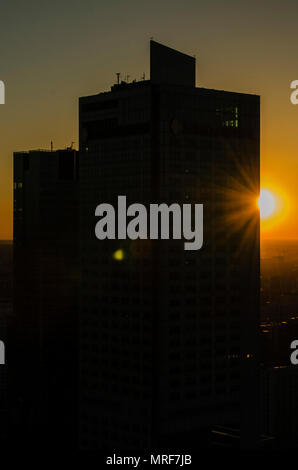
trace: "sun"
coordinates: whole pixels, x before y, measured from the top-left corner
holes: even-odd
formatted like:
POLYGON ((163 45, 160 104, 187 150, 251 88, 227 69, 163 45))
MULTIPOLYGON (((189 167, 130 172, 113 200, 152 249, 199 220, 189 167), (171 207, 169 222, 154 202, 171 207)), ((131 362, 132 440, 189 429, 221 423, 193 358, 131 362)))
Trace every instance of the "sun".
POLYGON ((276 201, 274 196, 270 191, 266 189, 262 189, 260 192, 260 195, 258 199, 258 206, 260 210, 260 215, 261 219, 265 219, 271 216, 274 212, 276 208, 276 201))

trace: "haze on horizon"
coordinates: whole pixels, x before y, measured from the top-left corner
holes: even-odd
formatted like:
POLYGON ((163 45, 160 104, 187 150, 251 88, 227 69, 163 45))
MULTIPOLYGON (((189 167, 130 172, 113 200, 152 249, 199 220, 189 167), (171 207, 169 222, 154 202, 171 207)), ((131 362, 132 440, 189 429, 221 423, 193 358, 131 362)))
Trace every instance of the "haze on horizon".
POLYGON ((144 72, 149 79, 149 40, 152 36, 156 41, 197 57, 197 86, 256 94, 261 94, 261 185, 279 194, 286 195, 288 211, 262 233, 265 238, 298 238, 298 219, 295 212, 297 196, 298 107, 290 103, 290 83, 298 77, 298 34, 297 25, 298 3, 294 0, 241 0, 236 1, 208 0, 199 3, 195 0, 179 1, 173 0, 142 2, 134 0, 113 2, 93 0, 53 0, 49 2, 11 0, 0 5, 0 43, 1 59, 0 78, 6 85, 6 104, 0 106, 1 151, 0 156, 0 239, 12 239, 12 152, 37 148, 50 148, 51 139, 55 148, 64 148, 74 142, 78 146, 78 97, 109 90, 116 79, 116 71, 139 81, 144 72))

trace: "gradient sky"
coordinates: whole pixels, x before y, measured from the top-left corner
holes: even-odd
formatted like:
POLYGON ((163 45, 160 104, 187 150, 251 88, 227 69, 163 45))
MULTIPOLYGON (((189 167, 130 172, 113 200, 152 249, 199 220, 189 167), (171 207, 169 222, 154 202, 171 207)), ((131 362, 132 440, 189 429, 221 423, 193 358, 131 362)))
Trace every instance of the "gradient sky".
POLYGON ((12 151, 50 147, 50 140, 54 141, 54 148, 67 147, 74 141, 78 146, 78 97, 107 90, 115 81, 115 73, 129 74, 131 79, 139 79, 143 73, 149 74, 149 37, 197 58, 197 86, 261 94, 261 165, 262 185, 282 195, 289 209, 264 232, 265 238, 298 238, 298 218, 296 214, 298 195, 297 169, 298 147, 298 106, 290 103, 290 83, 298 78, 298 0, 225 0, 158 0, 143 1, 71 0, 0 0, 0 79, 6 84, 6 104, 0 107, 0 239, 12 238, 12 151))

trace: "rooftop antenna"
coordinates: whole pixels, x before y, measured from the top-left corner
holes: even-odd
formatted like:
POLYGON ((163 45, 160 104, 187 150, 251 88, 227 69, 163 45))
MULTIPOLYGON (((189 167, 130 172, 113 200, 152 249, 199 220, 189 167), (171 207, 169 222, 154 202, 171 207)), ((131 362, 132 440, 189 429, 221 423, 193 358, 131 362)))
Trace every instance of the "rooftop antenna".
POLYGON ((51 139, 51 152, 53 152, 53 141, 51 139))
POLYGON ((118 72, 116 73, 117 79, 117 85, 119 85, 120 81, 120 72, 118 72))

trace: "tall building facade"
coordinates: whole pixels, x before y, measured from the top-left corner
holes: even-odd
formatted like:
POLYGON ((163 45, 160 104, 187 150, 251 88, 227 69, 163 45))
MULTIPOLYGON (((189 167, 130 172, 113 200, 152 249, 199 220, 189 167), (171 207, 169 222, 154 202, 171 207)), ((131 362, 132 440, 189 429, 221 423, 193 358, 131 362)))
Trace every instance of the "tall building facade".
POLYGON ((12 430, 14 437, 19 437, 22 442, 27 439, 42 444, 60 446, 75 445, 77 437, 77 371, 78 343, 77 320, 79 275, 78 264, 78 202, 78 153, 71 148, 63 150, 47 151, 40 150, 14 153, 14 228, 13 237, 14 261, 13 265, 14 299, 14 322, 11 333, 11 350, 13 354, 9 367, 11 371, 11 390, 10 394, 16 422, 12 430))
POLYGON ((81 271, 80 322, 80 447, 85 448, 100 448, 145 449, 169 446, 173 449, 207 447, 209 442, 209 431, 214 425, 240 429, 239 446, 254 447, 258 433, 258 377, 259 265, 259 215, 255 204, 259 190, 259 130, 260 104, 258 96, 195 87, 195 59, 191 57, 151 41, 151 80, 116 84, 108 92, 79 99, 80 180, 80 267, 81 271), (151 203, 204 204, 204 242, 201 250, 185 251, 183 240, 98 240, 95 236, 95 207, 101 203, 111 203, 116 209, 118 195, 127 196, 127 205, 137 202, 147 206, 151 203))

